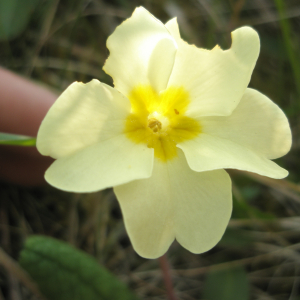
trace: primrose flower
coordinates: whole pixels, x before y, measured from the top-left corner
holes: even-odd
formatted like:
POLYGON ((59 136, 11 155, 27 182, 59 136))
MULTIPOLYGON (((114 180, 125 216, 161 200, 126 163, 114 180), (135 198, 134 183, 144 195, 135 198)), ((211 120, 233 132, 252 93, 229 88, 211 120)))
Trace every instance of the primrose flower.
POLYGON ((155 258, 164 254, 175 239, 184 247, 194 253, 202 253, 212 248, 220 240, 230 219, 232 208, 231 181, 225 169, 230 168, 249 171, 274 178, 283 178, 289 173, 270 160, 283 156, 291 148, 291 134, 288 122, 280 108, 260 92, 247 87, 259 53, 260 44, 258 34, 251 27, 242 27, 232 32, 232 44, 230 49, 224 51, 218 45, 210 51, 187 44, 181 39, 176 19, 172 19, 164 25, 141 6, 135 10, 132 16, 117 27, 106 43, 110 53, 103 70, 114 79, 114 88, 95 80, 86 84, 75 82, 66 89, 51 108, 41 125, 37 139, 37 148, 44 155, 48 155, 56 159, 44 176, 50 184, 65 191, 82 192, 91 192, 113 187, 123 213, 126 228, 135 250, 143 257, 155 258))

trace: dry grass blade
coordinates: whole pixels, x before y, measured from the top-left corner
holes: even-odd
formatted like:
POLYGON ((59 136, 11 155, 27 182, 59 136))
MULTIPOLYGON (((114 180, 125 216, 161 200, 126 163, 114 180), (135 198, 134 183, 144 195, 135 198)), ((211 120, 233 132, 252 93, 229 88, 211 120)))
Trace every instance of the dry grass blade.
MULTIPOLYGON (((300 195, 297 193, 300 193, 300 185, 296 184, 284 179, 275 179, 259 175, 254 173, 244 172, 242 173, 244 174, 252 179, 277 191, 283 194, 300 203, 300 195)), ((234 173, 238 173, 242 174, 238 171, 233 171, 234 173)))
POLYGON ((1 247, 0 249, 0 264, 12 275, 16 278, 28 289, 41 300, 46 300, 46 299, 41 293, 38 288, 36 284, 25 271, 21 268, 17 262, 13 260, 10 256, 5 253, 1 247))

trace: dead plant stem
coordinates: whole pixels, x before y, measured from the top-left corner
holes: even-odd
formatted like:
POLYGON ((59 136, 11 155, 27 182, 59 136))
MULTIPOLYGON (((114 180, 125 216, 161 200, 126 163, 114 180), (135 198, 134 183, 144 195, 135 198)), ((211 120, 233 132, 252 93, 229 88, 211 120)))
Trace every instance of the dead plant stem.
POLYGON ((176 300, 176 297, 174 291, 172 280, 171 276, 170 267, 166 254, 165 254, 159 258, 160 267, 163 275, 164 280, 167 293, 167 296, 168 300, 176 300))

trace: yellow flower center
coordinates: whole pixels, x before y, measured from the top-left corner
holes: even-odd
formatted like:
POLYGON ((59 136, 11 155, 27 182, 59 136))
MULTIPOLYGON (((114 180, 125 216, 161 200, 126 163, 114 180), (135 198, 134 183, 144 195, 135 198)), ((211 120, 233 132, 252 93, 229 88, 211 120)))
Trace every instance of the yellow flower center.
POLYGON ((129 99, 131 103, 131 112, 126 119, 125 132, 129 139, 137 143, 145 143, 150 148, 154 148, 155 157, 165 162, 177 156, 177 149, 176 144, 193 138, 200 134, 201 130, 199 122, 185 115, 186 110, 190 102, 188 92, 182 87, 170 87, 164 91, 158 94, 151 86, 139 85, 133 89, 129 95, 129 99))

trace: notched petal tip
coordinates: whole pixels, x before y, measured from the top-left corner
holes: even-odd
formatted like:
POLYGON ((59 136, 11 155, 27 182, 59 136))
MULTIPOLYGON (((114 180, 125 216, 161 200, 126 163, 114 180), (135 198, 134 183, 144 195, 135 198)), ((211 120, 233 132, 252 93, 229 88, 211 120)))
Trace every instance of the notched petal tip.
POLYGON ((177 17, 173 17, 173 18, 166 22, 165 24, 167 27, 167 24, 169 24, 172 25, 170 24, 177 25, 178 28, 178 24, 177 17))
MULTIPOLYGON (((132 21, 133 18, 145 18, 149 17, 164 26, 164 24, 158 19, 154 16, 146 9, 142 6, 138 7, 137 6, 131 15, 131 16, 122 21, 121 24, 118 25, 113 32, 108 38, 106 44, 108 49, 110 49, 110 44, 114 34, 121 28, 128 23, 132 21)), ((105 63, 103 69, 105 68, 106 62, 105 63)), ((106 61, 110 58, 108 56, 108 58, 106 61)))
POLYGON ((221 48, 217 43, 215 46, 211 51, 215 51, 218 50, 226 52, 226 51, 230 51, 234 49, 238 50, 240 52, 243 47, 245 51, 249 51, 249 46, 251 50, 254 48, 256 54, 257 51, 257 55, 258 57, 260 46, 260 41, 259 36, 256 30, 255 30, 251 27, 247 26, 243 26, 243 27, 238 28, 230 33, 231 39, 231 44, 229 48, 225 49, 221 48))
MULTIPOLYGON (((252 72, 257 60, 259 54, 260 44, 258 35, 255 30, 249 27, 242 27, 232 32, 232 41, 231 46, 228 50, 223 50, 217 45, 212 50, 208 50, 190 45, 180 39, 178 43, 178 49, 175 62, 168 85, 184 85, 190 94, 191 103, 187 112, 188 115, 193 117, 208 116, 229 116, 237 106, 250 81, 252 72)), ((169 21, 166 26, 173 36, 179 30, 175 21, 169 21)))
MULTIPOLYGON (((146 259, 156 259, 164 255, 169 249, 172 243, 162 250, 160 248, 156 247, 151 247, 152 245, 148 247, 144 248, 139 247, 139 245, 135 245, 135 244, 132 240, 132 246, 135 252, 140 256, 146 259)), ((174 242, 175 238, 175 236, 173 240, 174 242)))
POLYGON ((241 34, 246 35, 246 33, 248 37, 251 36, 259 41, 259 36, 256 30, 249 26, 243 26, 239 28, 238 28, 231 32, 232 35, 235 36, 238 34, 241 34))
POLYGON ((107 40, 107 44, 110 54, 104 65, 103 70, 113 78, 114 86, 125 95, 129 95, 133 88, 139 84, 152 84, 151 79, 149 79, 147 70, 152 68, 153 62, 151 59, 153 52, 157 47, 162 48, 155 57, 159 60, 158 64, 168 61, 161 69, 166 71, 162 72, 158 72, 159 76, 164 77, 163 81, 168 81, 175 57, 175 54, 172 48, 176 48, 176 42, 162 22, 155 17, 143 7, 136 8, 131 17, 122 22, 109 37, 107 40), (163 40, 170 40, 173 42, 164 47, 159 43, 163 40))
POLYGON ((177 17, 175 17, 171 19, 165 24, 165 26, 169 32, 173 37, 176 41, 176 42, 181 41, 182 41, 181 38, 178 24, 177 19, 177 17))
POLYGON ((122 132, 124 125, 123 123, 130 110, 130 105, 129 100, 122 95, 116 90, 109 86, 94 79, 88 83, 76 82, 72 83, 59 97, 50 109, 42 122, 38 132, 37 141, 37 149, 43 155, 50 156, 56 159, 70 155, 97 142, 111 137, 122 132))
POLYGON ((235 30, 231 33, 232 41, 231 49, 237 49, 239 52, 237 56, 241 58, 241 62, 247 58, 251 58, 254 62, 254 66, 255 64, 257 59, 260 51, 260 41, 258 33, 252 28, 248 26, 244 26, 235 30))

